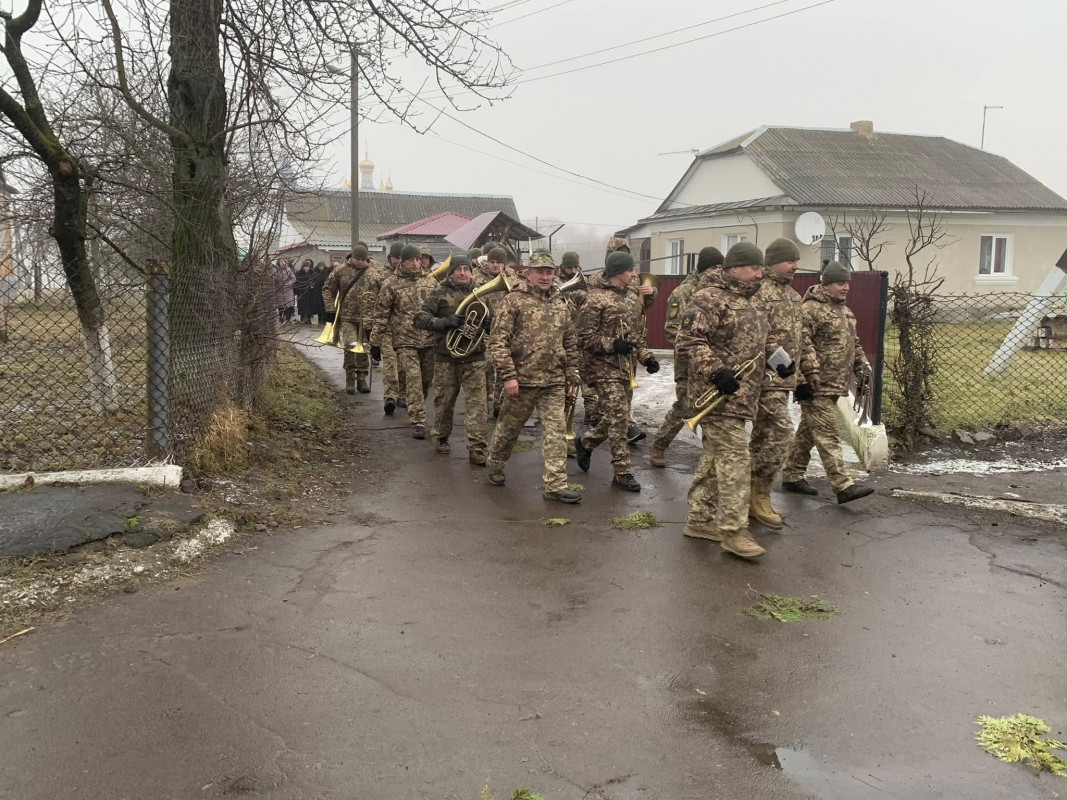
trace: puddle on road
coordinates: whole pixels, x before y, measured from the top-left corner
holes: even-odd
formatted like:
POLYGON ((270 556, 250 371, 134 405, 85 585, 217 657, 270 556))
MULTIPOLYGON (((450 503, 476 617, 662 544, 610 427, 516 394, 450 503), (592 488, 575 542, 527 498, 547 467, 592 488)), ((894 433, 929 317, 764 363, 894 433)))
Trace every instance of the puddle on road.
POLYGON ((898 463, 891 464, 890 472, 919 475, 970 474, 974 476, 1028 472, 1048 471, 1067 467, 1067 459, 1063 458, 1042 460, 1034 459, 1018 459, 1011 457, 1002 456, 996 460, 987 460, 958 458, 937 460, 923 463, 906 464, 898 463))
POLYGON ((840 771, 821 761, 804 745, 778 746, 771 743, 750 743, 746 748, 749 754, 759 763, 779 770, 804 790, 812 793, 823 800, 863 800, 881 795, 885 787, 885 783, 872 775, 858 775, 852 772, 840 771))

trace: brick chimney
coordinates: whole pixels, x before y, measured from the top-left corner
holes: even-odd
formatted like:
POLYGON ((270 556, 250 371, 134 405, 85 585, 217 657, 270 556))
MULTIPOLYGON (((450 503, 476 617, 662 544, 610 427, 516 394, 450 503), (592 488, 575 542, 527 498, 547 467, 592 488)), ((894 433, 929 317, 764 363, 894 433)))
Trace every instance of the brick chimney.
POLYGON ((874 130, 873 121, 867 120, 861 120, 859 121, 855 121, 850 124, 850 127, 853 132, 863 135, 870 136, 874 136, 874 130))

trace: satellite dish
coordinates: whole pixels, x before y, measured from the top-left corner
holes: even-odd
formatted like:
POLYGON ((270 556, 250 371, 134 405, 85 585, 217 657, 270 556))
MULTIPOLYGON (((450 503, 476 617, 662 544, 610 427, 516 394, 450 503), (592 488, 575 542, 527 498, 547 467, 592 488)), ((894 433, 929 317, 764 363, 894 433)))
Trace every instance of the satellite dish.
POLYGON ((795 238, 799 243, 807 245, 814 245, 822 240, 826 232, 826 222, 819 213, 812 211, 801 213, 795 224, 795 238))

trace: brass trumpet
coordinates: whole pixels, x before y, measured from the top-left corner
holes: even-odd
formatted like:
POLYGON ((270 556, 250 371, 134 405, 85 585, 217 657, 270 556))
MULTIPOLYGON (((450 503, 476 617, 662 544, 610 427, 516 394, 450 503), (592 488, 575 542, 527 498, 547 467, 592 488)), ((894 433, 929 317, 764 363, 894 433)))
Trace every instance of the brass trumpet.
MULTIPOLYGON (((705 391, 694 403, 694 409, 697 413, 693 416, 683 420, 686 426, 695 433, 698 425, 705 416, 719 406, 729 395, 725 395, 715 386, 705 391)), ((758 359, 753 358, 733 367, 733 371, 739 382, 753 373, 757 367, 758 359)))
POLYGON ((464 318, 460 327, 448 331, 445 340, 445 345, 451 357, 462 360, 477 348, 485 335, 484 324, 491 311, 481 297, 500 291, 509 292, 512 288, 503 270, 499 275, 474 290, 462 300, 456 310, 455 314, 464 318))

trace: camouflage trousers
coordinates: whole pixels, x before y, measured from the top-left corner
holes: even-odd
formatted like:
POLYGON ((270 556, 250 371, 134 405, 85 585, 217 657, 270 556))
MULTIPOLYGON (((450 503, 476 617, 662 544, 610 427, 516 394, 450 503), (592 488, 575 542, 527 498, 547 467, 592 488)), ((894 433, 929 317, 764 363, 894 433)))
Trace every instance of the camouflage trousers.
POLYGON ((715 526, 725 535, 747 530, 751 476, 751 461, 744 419, 710 414, 701 422, 703 451, 688 493, 688 523, 696 527, 715 526))
POLYGON ((666 450, 683 427, 685 418, 689 413, 687 394, 688 382, 686 378, 676 378, 675 384, 676 392, 676 399, 665 416, 664 420, 656 434, 652 444, 657 449, 666 450))
POLYGON ((786 391, 763 391, 760 396, 756 419, 754 420, 750 445, 752 461, 752 475, 754 479, 770 481, 774 479, 786 457, 793 434, 793 425, 788 408, 790 393, 786 391))
POLYGON ((432 383, 434 371, 434 355, 432 347, 421 348, 407 347, 396 348, 399 369, 403 371, 406 377, 407 403, 407 412, 409 420, 413 426, 425 426, 425 396, 432 383))
POLYGON ((343 366, 346 372, 354 371, 365 376, 369 373, 370 366, 369 347, 364 341, 366 352, 362 354, 352 353, 348 348, 357 342, 357 325, 348 321, 340 324, 338 341, 343 346, 343 366))
POLYGON ((803 479, 810 460, 813 446, 817 449, 829 481, 835 493, 843 491, 854 483, 845 466, 837 429, 836 410, 836 397, 816 397, 810 401, 801 401, 801 420, 782 470, 784 481, 797 481, 803 479))
POLYGON ((630 473, 630 452, 627 436, 629 421, 628 385, 620 381, 603 381, 596 384, 596 389, 599 399, 600 420, 595 427, 585 432, 581 437, 583 446, 591 451, 607 439, 610 443, 614 474, 630 473))
POLYGON ((542 451, 544 462, 543 482, 546 491, 562 491, 568 487, 566 468, 567 455, 564 407, 565 401, 565 390, 564 386, 539 387, 520 387, 519 394, 515 396, 504 394, 498 421, 494 431, 486 464, 490 471, 503 471, 525 422, 529 419, 535 408, 539 411, 542 425, 542 451))
POLYGON ((496 369, 491 360, 487 358, 484 364, 486 379, 486 406, 488 411, 495 409, 499 410, 501 403, 502 383, 497 377, 496 369))
POLYGON ((433 382, 435 419, 432 436, 440 440, 447 440, 452 432, 456 401, 461 388, 464 392, 465 410, 464 418, 469 450, 485 449, 487 445, 487 412, 485 402, 485 371, 483 362, 460 363, 438 360, 434 364, 433 382))
POLYGON ((404 397, 403 373, 399 369, 397 352, 393 345, 390 337, 384 337, 381 347, 382 353, 383 397, 397 399, 404 397))

